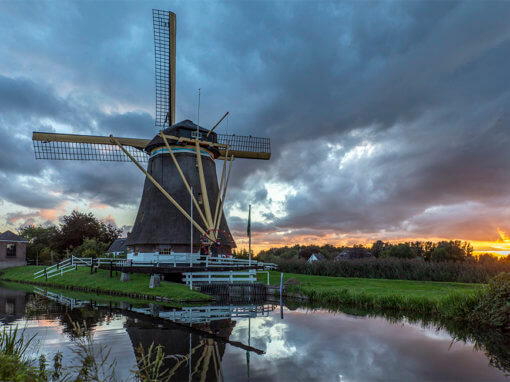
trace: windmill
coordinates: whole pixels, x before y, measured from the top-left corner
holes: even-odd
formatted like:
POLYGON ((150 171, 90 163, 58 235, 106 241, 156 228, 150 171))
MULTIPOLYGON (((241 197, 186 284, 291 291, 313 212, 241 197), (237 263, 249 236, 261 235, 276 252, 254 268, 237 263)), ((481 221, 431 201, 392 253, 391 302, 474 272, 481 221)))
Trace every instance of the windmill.
POLYGON ((141 260, 151 261, 152 257, 174 253, 195 253, 199 251, 229 252, 235 244, 232 240, 223 210, 233 159, 238 158, 269 160, 270 154, 270 138, 221 134, 214 131, 228 113, 224 115, 216 125, 209 129, 197 125, 190 120, 175 123, 176 33, 176 15, 170 11, 153 10, 154 43, 155 48, 156 110, 155 126, 159 132, 151 139, 65 134, 33 132, 35 159, 133 162, 146 176, 139 208, 127 245, 132 254, 141 260), (216 163, 219 159, 223 161, 220 183, 217 178, 216 163), (194 239, 190 246, 190 230, 194 239))

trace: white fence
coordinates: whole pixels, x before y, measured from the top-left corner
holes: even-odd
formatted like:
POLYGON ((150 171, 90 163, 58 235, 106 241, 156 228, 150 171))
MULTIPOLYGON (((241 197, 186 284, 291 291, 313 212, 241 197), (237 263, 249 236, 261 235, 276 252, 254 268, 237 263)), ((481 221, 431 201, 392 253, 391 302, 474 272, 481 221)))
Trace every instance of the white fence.
POLYGON ((92 258, 80 258, 73 256, 61 262, 34 273, 34 278, 36 279, 42 277, 49 278, 60 275, 61 276, 70 271, 76 270, 78 266, 83 266, 92 267, 90 266, 98 267, 101 265, 108 265, 110 264, 117 265, 122 263, 126 261, 123 259, 99 258, 94 259, 92 258))
POLYGON ((189 272, 183 273, 183 278, 186 284, 192 288, 194 284, 198 284, 225 283, 252 283, 257 280, 256 271, 255 269, 251 269, 244 271, 230 271, 218 272, 214 271, 204 272, 189 272))

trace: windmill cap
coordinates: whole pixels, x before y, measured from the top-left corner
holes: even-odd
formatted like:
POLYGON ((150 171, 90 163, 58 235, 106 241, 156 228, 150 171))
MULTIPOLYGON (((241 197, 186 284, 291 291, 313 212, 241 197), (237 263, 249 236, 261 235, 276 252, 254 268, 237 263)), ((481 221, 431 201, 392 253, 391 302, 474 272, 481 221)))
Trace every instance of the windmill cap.
MULTIPOLYGON (((163 134, 168 135, 180 137, 193 138, 192 133, 197 131, 197 125, 190 120, 184 120, 164 129, 163 134)), ((166 146, 163 140, 158 134, 153 138, 145 148, 146 153, 150 153, 154 148, 166 146)), ((205 133, 201 136, 200 140, 204 141, 205 140, 213 142, 217 141, 216 137, 216 133, 212 132, 206 139, 206 134, 209 130, 199 126, 200 133, 205 133)), ((170 144, 175 143, 170 140, 169 141, 170 144)))

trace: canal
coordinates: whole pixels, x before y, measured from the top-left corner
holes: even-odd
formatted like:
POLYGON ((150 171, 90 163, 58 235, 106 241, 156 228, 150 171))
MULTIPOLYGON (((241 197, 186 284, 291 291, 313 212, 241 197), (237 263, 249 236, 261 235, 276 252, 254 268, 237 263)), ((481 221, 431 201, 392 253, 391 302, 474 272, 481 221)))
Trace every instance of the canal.
POLYGON ((164 364, 171 381, 354 381, 505 381, 508 372, 510 343, 501 333, 476 333, 452 323, 434 322, 426 318, 398 316, 389 313, 354 311, 347 309, 327 309, 290 303, 279 304, 265 301, 219 302, 211 306, 182 307, 117 299, 112 300, 107 296, 88 295, 56 290, 49 291, 33 287, 0 284, 0 325, 17 325, 25 330, 25 337, 35 336, 30 348, 30 354, 36 360, 42 353, 50 361, 57 352, 62 352, 65 366, 76 366, 80 337, 72 323, 87 323, 81 334, 89 333, 97 357, 100 349, 110 352, 107 364, 113 362, 116 379, 123 381, 134 380, 133 372, 137 367, 137 349, 146 353, 152 344, 163 346, 166 357, 164 364))

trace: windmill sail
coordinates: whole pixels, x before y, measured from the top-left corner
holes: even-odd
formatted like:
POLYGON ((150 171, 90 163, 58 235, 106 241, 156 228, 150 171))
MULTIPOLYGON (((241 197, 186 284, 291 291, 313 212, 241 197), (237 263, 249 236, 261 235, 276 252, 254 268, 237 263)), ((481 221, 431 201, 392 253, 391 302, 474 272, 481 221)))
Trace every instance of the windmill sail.
MULTIPOLYGON (((35 157, 36 159, 59 160, 77 160, 127 162, 131 161, 116 144, 112 143, 109 137, 103 136, 98 136, 37 132, 33 132, 33 142, 35 157)), ((148 154, 143 150, 150 140, 131 138, 117 138, 133 156, 139 161, 144 162, 148 161, 148 154)))
POLYGON ((176 57, 176 16, 173 12, 160 10, 153 10, 153 18, 155 57, 156 100, 156 119, 155 123, 157 127, 162 128, 175 124, 175 79, 176 57))
MULTIPOLYGON (((60 160, 78 160, 101 161, 131 162, 131 160, 112 142, 108 136, 99 136, 34 132, 33 139, 35 159, 60 160)), ((229 146, 229 156, 232 155, 236 158, 257 159, 270 159, 271 154, 269 138, 264 138, 249 136, 217 134, 217 143, 229 146)), ((148 162, 149 156, 144 149, 151 139, 125 138, 117 138, 121 144, 125 147, 134 158, 141 162, 148 162)), ((219 148, 220 156, 226 155, 226 148, 219 148)))

